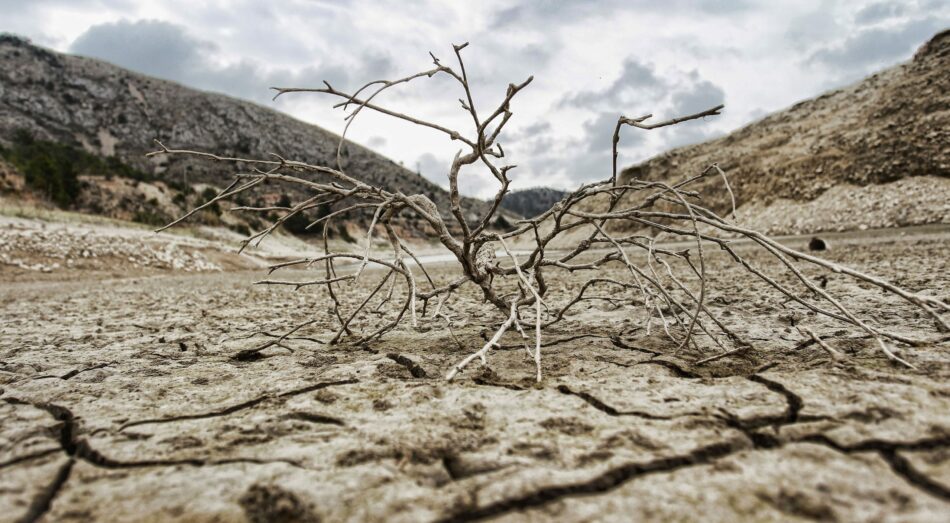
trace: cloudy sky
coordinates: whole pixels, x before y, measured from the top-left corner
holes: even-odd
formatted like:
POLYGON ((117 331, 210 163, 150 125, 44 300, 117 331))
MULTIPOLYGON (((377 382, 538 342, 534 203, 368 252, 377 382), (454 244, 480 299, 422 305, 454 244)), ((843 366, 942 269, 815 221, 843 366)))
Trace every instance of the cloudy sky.
MULTIPOLYGON (((509 84, 533 75, 536 80, 514 100, 514 117, 501 140, 515 169, 511 174, 514 189, 545 185, 567 188, 609 175, 610 136, 618 115, 670 117, 725 103, 724 116, 648 133, 627 128, 622 141, 622 164, 631 164, 676 146, 696 142, 731 131, 764 115, 909 58, 920 44, 950 24, 950 1, 802 0, 788 1, 716 0, 510 0, 475 2, 424 0, 281 0, 217 0, 0 0, 0 31, 18 34, 56 50, 101 58, 130 69, 195 87, 249 99, 340 133, 344 116, 322 95, 298 94, 271 101, 270 86, 319 86, 324 79, 339 89, 353 88, 369 80, 401 77, 431 67, 430 51, 447 63, 452 63, 452 43, 471 42, 463 52, 481 112, 493 109, 509 84)), ((365 112, 350 130, 350 136, 444 186, 446 170, 458 146, 441 134, 365 112)), ((462 131, 471 124, 459 108, 460 88, 443 78, 424 78, 377 99, 379 103, 462 131)), ((487 197, 495 188, 485 173, 472 170, 462 178, 463 192, 487 197)))

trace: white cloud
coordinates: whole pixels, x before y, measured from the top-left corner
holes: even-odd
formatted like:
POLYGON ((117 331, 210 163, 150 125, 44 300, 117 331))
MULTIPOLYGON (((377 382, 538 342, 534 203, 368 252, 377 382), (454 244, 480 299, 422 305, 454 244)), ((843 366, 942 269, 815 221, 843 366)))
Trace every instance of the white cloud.
MULTIPOLYGON (((122 0, 0 0, 0 30, 21 34, 51 48, 94 55, 149 74, 270 104, 268 88, 274 84, 314 85, 327 78, 342 89, 383 76, 400 76, 430 67, 429 50, 454 66, 451 43, 471 42, 464 52, 480 112, 487 111, 503 97, 506 85, 534 75, 536 80, 514 100, 514 117, 501 141, 518 167, 512 172, 513 188, 547 185, 570 187, 609 173, 609 138, 616 116, 655 113, 658 119, 725 101, 728 107, 721 117, 661 132, 624 131, 621 164, 642 160, 673 146, 717 135, 879 68, 909 58, 915 47, 950 22, 950 6, 931 0, 884 2, 877 0, 801 0, 793 2, 603 0, 492 0, 470 7, 455 1, 353 0, 338 2, 307 0, 214 2, 122 0)), ((348 135, 444 185, 443 172, 459 146, 444 135, 364 111, 348 135)), ((458 109, 459 87, 443 78, 423 78, 380 97, 379 103, 461 130, 470 129, 470 119, 458 109)), ((329 108, 333 101, 313 94, 282 98, 274 107, 333 131, 343 130, 342 112, 329 108)), ((462 176, 462 190, 483 197, 495 192, 492 179, 474 170, 462 176)))

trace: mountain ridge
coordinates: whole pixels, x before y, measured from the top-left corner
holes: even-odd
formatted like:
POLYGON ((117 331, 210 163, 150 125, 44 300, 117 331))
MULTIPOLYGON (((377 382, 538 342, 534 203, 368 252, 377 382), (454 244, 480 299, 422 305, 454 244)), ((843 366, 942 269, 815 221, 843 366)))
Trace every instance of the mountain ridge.
MULTIPOLYGON (((160 180, 173 183, 225 185, 237 169, 234 165, 178 156, 147 159, 144 154, 155 149, 154 138, 168 146, 252 159, 265 158, 271 153, 302 162, 335 167, 338 136, 318 126, 259 104, 218 93, 194 89, 174 82, 143 75, 97 59, 54 52, 12 35, 0 35, 0 140, 0 144, 9 145, 15 132, 25 130, 38 139, 72 145, 105 157, 114 157, 160 180)), ((389 190, 425 194, 446 213, 449 206, 449 194, 438 185, 357 143, 346 141, 342 163, 348 174, 389 190)), ((470 218, 487 204, 467 197, 462 204, 470 218)))

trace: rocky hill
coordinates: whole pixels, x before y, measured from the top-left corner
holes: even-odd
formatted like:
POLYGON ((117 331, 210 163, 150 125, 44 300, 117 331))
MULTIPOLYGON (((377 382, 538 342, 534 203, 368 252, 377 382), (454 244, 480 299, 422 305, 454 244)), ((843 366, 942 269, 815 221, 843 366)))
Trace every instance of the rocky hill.
MULTIPOLYGON (((873 75, 853 85, 827 93, 761 119, 722 138, 670 151, 624 170, 621 178, 673 181, 696 174, 712 163, 717 163, 727 172, 741 209, 739 220, 771 233, 797 233, 868 226, 890 226, 932 222, 950 222, 950 66, 950 31, 943 31, 920 48, 911 61, 873 75)), ((707 181, 702 194, 705 201, 721 211, 728 209, 728 196, 717 177, 707 181)))
POLYGON ((546 211, 563 198, 567 192, 546 187, 537 187, 514 191, 508 194, 502 203, 502 207, 508 210, 525 217, 531 217, 536 216, 546 211))
MULTIPOLYGON (((0 146, 10 146, 18 133, 27 132, 35 140, 77 148, 105 159, 111 159, 142 175, 137 182, 165 182, 158 190, 165 193, 168 186, 190 189, 192 185, 228 185, 234 166, 180 157, 146 159, 143 154, 154 149, 153 139, 159 139, 171 147, 213 151, 223 154, 261 159, 272 152, 287 158, 314 164, 335 166, 338 135, 253 103, 185 87, 175 83, 144 76, 98 60, 52 52, 14 36, 0 35, 0 146)), ((436 184, 357 144, 346 144, 344 166, 349 174, 391 190, 428 195, 442 209, 448 209, 448 194, 436 184)), ((85 197, 103 192, 99 207, 107 208, 112 188, 93 177, 83 183, 85 197)), ((485 203, 469 199, 464 203, 470 213, 482 209, 485 203)), ((147 212, 174 211, 165 205, 147 212)), ((132 191, 135 198, 145 195, 132 191)))

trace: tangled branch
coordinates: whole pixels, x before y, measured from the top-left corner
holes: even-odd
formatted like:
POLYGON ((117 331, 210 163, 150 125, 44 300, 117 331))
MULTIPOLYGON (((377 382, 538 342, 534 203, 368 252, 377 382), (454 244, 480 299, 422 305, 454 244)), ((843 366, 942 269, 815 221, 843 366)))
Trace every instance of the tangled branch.
MULTIPOLYGON (((512 117, 512 101, 533 79, 510 85, 499 105, 485 114, 477 110, 462 56, 464 44, 453 46, 457 67, 447 66, 433 55, 430 69, 395 80, 376 80, 348 94, 326 83, 322 88, 276 88, 276 97, 291 93, 320 93, 340 100, 334 107, 346 110, 346 124, 337 149, 336 168, 288 160, 273 154, 270 160, 224 157, 204 152, 168 148, 161 142, 151 155, 183 155, 243 165, 250 171, 236 174, 233 182, 209 201, 166 226, 176 225, 202 209, 269 182, 297 187, 310 196, 289 207, 237 207, 233 209, 267 216, 276 211, 282 213, 265 228, 243 240, 242 248, 259 243, 293 216, 321 206, 332 205, 336 210, 310 223, 308 228, 323 226, 323 255, 271 265, 269 274, 291 267, 323 266, 323 277, 310 280, 263 279, 260 284, 326 288, 338 329, 326 343, 367 344, 400 326, 407 314, 412 325, 427 314, 429 300, 437 300, 431 316, 443 319, 457 345, 463 346, 452 330, 444 305, 458 288, 471 284, 504 318, 488 342, 452 367, 446 376, 450 381, 476 359, 484 362, 508 330, 517 329, 535 366, 537 381, 542 380, 542 330, 563 320, 573 307, 585 301, 604 298, 585 294, 595 287, 611 286, 618 302, 628 303, 648 334, 657 324, 678 349, 696 345, 699 332, 720 352, 696 363, 706 363, 752 347, 708 308, 708 247, 720 247, 740 268, 815 314, 860 329, 873 338, 886 358, 908 367, 914 366, 893 345, 918 346, 935 340, 909 338, 862 319, 824 288, 818 286, 802 272, 803 265, 841 274, 900 297, 930 316, 942 334, 950 330, 944 317, 950 306, 934 298, 916 294, 876 277, 793 249, 735 223, 735 198, 725 173, 717 164, 672 184, 634 179, 621 183, 617 170, 621 129, 627 126, 646 131, 721 114, 723 106, 657 123, 648 123, 652 115, 618 118, 612 141, 612 169, 610 178, 578 187, 542 215, 519 221, 515 230, 501 233, 489 229, 510 187, 509 172, 516 166, 505 163, 505 153, 499 139, 512 117), (346 132, 364 109, 438 131, 462 145, 448 169, 450 208, 441 210, 424 194, 407 195, 364 182, 344 169, 342 155, 346 132), (468 134, 384 107, 377 100, 390 89, 434 76, 447 76, 461 88, 460 105, 473 122, 468 134), (401 213, 425 221, 458 265, 462 275, 448 282, 436 282, 392 224, 401 213), (487 210, 472 224, 464 217, 458 183, 462 168, 471 164, 486 169, 499 184, 487 210), (373 212, 361 252, 333 252, 327 240, 330 222, 352 213, 373 212), (550 275, 589 271, 598 274, 605 266, 622 265, 629 280, 592 276, 561 306, 545 303, 550 275), (733 248, 734 237, 749 239, 783 268, 795 286, 768 275, 733 248), (716 176, 730 196, 732 221, 704 205, 691 187, 716 176), (339 296, 366 275, 367 266, 381 267, 383 276, 356 307, 346 313, 339 296), (356 318, 378 313, 392 308, 393 318, 369 333, 355 333, 352 326, 356 318), (371 245, 377 226, 382 226, 392 257, 373 256, 371 245), (665 250, 657 241, 659 237, 689 239, 696 247, 678 251, 665 250), (556 252, 550 247, 571 231, 583 231, 583 238, 556 252), (530 347, 522 322, 534 322, 534 349, 530 347), (348 259, 357 267, 342 274, 336 263, 348 259), (622 223, 640 233, 624 236, 614 233, 622 223), (421 286, 406 257, 413 260, 426 281, 421 286), (394 291, 402 280, 406 299, 394 302, 394 291), (509 247, 509 241, 528 246, 519 257, 509 247), (369 304, 382 291, 384 296, 375 308, 369 304), (643 262, 634 262, 635 254, 643 255, 643 262), (313 174, 329 182, 312 181, 313 174)), ((279 345, 316 320, 308 320, 248 352, 279 345)), ((805 325, 798 329, 838 359, 839 355, 805 325)))

